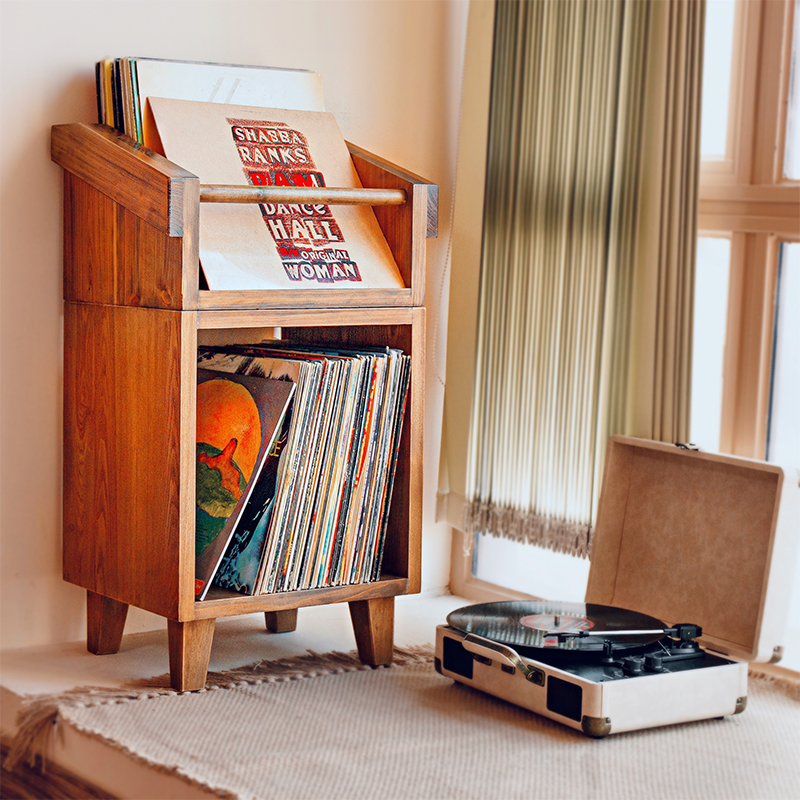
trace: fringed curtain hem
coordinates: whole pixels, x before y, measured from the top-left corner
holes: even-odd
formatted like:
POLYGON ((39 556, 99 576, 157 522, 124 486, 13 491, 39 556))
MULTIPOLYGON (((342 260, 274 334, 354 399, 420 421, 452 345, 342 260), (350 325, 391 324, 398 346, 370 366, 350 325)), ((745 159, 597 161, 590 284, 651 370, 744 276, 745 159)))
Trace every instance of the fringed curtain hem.
POLYGON ((530 544, 578 557, 587 558, 590 554, 593 530, 588 524, 567 521, 492 503, 474 501, 464 505, 464 529, 470 536, 477 532, 508 539, 521 543, 530 544))

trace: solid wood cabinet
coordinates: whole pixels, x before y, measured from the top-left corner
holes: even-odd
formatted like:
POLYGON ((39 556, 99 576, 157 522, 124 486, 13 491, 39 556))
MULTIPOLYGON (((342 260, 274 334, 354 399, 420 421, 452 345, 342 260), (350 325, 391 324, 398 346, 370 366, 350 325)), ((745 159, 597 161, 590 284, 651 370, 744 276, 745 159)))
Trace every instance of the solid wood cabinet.
POLYGON ((199 178, 106 126, 56 125, 52 132, 52 159, 64 168, 64 443, 63 578, 87 590, 88 649, 96 653, 117 652, 130 604, 163 616, 168 620, 170 669, 175 690, 193 690, 204 686, 216 618, 264 611, 270 631, 293 631, 299 607, 348 601, 360 658, 367 664, 389 663, 392 654, 394 596, 420 591, 424 345, 425 239, 436 234, 437 186, 350 145, 354 163, 364 186, 405 190, 406 203, 374 209, 403 277, 405 288, 388 290, 202 291, 198 258, 199 178), (205 601, 194 601, 196 366, 198 344, 258 342, 275 329, 286 341, 396 346, 411 356, 412 376, 388 526, 382 576, 372 583, 247 597, 213 587, 205 601))

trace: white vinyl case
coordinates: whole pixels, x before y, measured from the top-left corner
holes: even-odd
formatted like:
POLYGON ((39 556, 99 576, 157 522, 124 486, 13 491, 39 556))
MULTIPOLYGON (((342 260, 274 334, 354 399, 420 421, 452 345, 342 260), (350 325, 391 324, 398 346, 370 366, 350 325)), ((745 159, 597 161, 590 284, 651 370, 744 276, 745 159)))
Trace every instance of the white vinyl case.
MULTIPOLYGON (((617 649, 615 634, 595 633, 600 641, 592 652, 564 653, 562 648, 579 647, 586 633, 564 635, 555 647, 516 647, 516 639, 485 624, 472 626, 458 611, 451 614, 459 623, 437 626, 436 667, 442 674, 594 736, 730 715, 745 710, 747 695, 747 662, 779 660, 800 534, 800 471, 761 462, 630 437, 611 437, 608 446, 584 607, 588 620, 596 610, 608 608, 634 612, 660 621, 671 633, 639 649, 617 649), (685 629, 697 627, 697 636, 690 643, 685 629)), ((514 604, 483 604, 480 617, 494 614, 504 620, 529 610, 522 600, 514 604)), ((531 609, 558 613, 559 603, 530 603, 531 609)), ((525 629, 512 623, 507 630, 525 629)))

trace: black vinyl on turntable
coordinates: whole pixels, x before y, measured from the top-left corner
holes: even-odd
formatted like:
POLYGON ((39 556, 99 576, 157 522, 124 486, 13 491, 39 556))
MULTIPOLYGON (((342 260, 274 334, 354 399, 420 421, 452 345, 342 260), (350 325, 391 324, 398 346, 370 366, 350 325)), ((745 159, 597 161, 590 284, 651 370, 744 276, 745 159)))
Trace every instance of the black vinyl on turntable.
POLYGON ((471 605, 455 610, 447 618, 447 624, 456 630, 511 647, 518 655, 555 665, 571 664, 625 667, 625 673, 631 674, 631 670, 654 672, 690 668, 690 662, 704 661, 704 654, 695 640, 703 632, 697 625, 685 624, 669 627, 656 618, 635 611, 594 604, 536 601, 507 601, 471 605))

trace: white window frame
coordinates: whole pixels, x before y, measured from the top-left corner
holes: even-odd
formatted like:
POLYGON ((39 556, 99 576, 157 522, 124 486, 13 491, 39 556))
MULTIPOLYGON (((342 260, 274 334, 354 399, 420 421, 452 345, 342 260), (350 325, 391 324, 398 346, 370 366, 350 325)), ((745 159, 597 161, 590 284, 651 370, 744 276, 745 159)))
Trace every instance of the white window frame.
POLYGON ((699 236, 728 236, 732 240, 722 393, 720 451, 763 460, 766 452, 775 298, 780 244, 800 241, 800 182, 784 178, 785 129, 791 68, 793 22, 796 0, 737 0, 726 153, 724 159, 701 161, 698 227, 699 236))

